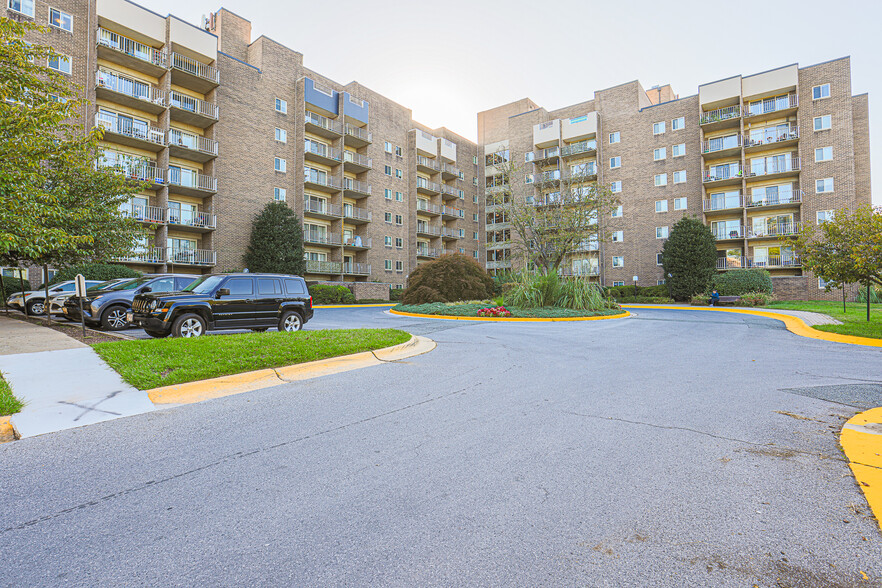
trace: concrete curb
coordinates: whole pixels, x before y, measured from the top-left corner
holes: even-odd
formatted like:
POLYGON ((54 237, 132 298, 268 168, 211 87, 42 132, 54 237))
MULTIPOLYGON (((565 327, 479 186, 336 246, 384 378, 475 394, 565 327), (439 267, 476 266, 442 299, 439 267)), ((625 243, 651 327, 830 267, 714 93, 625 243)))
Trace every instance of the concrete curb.
POLYGON ((323 309, 346 308, 367 308, 388 307, 392 307, 397 305, 397 303, 377 303, 375 304, 366 304, 332 305, 316 305, 312 307, 315 309, 323 309))
POLYGON ((882 531, 882 406, 855 415, 844 425, 840 435, 840 444, 849 462, 849 466, 875 517, 882 531))
POLYGON ((479 317, 432 315, 403 312, 389 309, 390 314, 408 317, 447 320, 483 321, 496 322, 561 322, 586 321, 626 318, 631 314, 626 311, 620 314, 604 316, 584 317, 539 318, 493 317, 479 317))
POLYGON ((188 404, 218 398, 292 382, 324 376, 401 360, 426 353, 434 349, 437 343, 425 337, 413 336, 407 342, 386 348, 284 367, 266 369, 210 379, 156 388, 147 391, 149 399, 156 405, 171 405, 188 404))
POLYGON ((4 416, 0 418, 0 443, 9 442, 15 440, 14 431, 13 427, 10 422, 11 416, 4 416))

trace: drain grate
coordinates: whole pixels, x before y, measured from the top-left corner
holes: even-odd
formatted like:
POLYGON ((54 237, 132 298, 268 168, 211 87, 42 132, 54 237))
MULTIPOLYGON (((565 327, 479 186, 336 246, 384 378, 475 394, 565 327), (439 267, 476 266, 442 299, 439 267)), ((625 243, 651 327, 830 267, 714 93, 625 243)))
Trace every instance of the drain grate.
POLYGON ((782 389, 779 391, 815 398, 821 400, 847 405, 862 409, 868 409, 882 406, 882 383, 856 383, 852 384, 828 385, 811 387, 782 389))

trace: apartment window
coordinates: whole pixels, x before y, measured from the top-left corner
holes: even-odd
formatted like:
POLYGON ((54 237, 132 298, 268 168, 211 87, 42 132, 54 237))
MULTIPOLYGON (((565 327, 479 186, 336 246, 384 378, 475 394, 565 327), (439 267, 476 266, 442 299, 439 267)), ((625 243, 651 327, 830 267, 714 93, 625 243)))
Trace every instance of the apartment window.
POLYGON ((534 175, 532 174, 526 174, 525 177, 525 184, 533 184, 534 182, 534 175))
POLYGON ((274 189, 274 200, 279 201, 286 201, 286 189, 282 188, 276 187, 274 189))
POLYGON ((825 222, 832 221, 834 218, 834 210, 823 210, 821 211, 817 211, 817 224, 819 225, 825 222))
POLYGON ((391 247, 392 245, 392 237, 387 235, 387 236, 384 237, 384 245, 387 247, 391 247))
POLYGON ((665 279, 657 279, 657 285, 665 285, 666 281, 665 279))
POLYGON ((70 75, 71 73, 71 61, 69 57, 64 55, 58 55, 48 58, 48 67, 59 72, 70 75))
POLYGON ((478 156, 473 156, 473 163, 474 165, 478 165, 478 156))
POLYGON ((832 152, 832 145, 827 147, 817 148, 815 150, 815 162, 831 161, 833 157, 832 152))
POLYGON ((403 262, 401 261, 396 261, 396 271, 400 272, 403 271, 403 262))
POLYGON ((833 178, 825 178, 816 180, 816 193, 828 193, 834 191, 834 185, 833 178))
POLYGON ((392 167, 388 165, 385 165, 384 167, 384 171, 385 175, 390 176, 392 175, 392 167))
POLYGON ((814 131, 828 130, 831 128, 832 120, 831 115, 822 115, 813 119, 814 123, 814 131))
POLYGON ((669 229, 668 225, 663 227, 656 227, 656 239, 664 239, 668 238, 669 233, 669 229))
POLYGON ((828 284, 828 282, 822 278, 818 278, 818 288, 821 289, 826 289, 828 284))
POLYGON ((524 154, 524 159, 525 163, 529 163, 534 161, 535 156, 534 152, 530 151, 524 154))
POLYGON ((395 240, 395 244, 396 248, 400 249, 403 248, 403 238, 399 237, 398 236, 395 240))
POLYGON ((814 86, 812 90, 813 96, 813 100, 828 98, 830 97, 830 84, 829 83, 816 86, 814 86))
MULTIPOLYGON (((663 254, 659 252, 656 257, 656 262, 657 266, 662 266, 663 264, 663 254)), ((661 281, 664 282, 664 280, 661 281)))
POLYGON ((622 181, 616 181, 611 183, 610 188, 611 192, 616 193, 618 193, 622 191, 622 181))
POLYGON ((685 117, 681 117, 672 119, 672 130, 680 130, 685 128, 685 117))
POLYGON ((613 267, 619 268, 624 267, 624 257, 622 256, 613 256, 612 261, 613 267))
POLYGON ((622 167, 621 166, 621 156, 617 156, 610 159, 610 169, 614 169, 622 167))
POLYGON ((8 0, 8 8, 12 10, 33 18, 34 16, 34 8, 35 0, 8 0))
POLYGON ((667 184, 667 174, 665 173, 663 174, 656 174, 654 180, 655 186, 666 186, 667 184))
POLYGON ((390 189, 385 189, 384 191, 384 195, 385 199, 390 200, 392 200, 393 196, 393 191, 390 189))
POLYGON ((72 32, 72 16, 60 10, 54 8, 50 8, 49 13, 49 24, 52 26, 68 32, 72 32))
POLYGON ((685 210, 687 207, 687 197, 674 198, 674 210, 685 210))
POLYGON ((479 235, 478 232, 473 232, 473 240, 477 240, 476 241, 479 239, 479 235))
POLYGON ((457 195, 459 199, 464 199, 464 191, 460 189, 457 190, 457 195))
POLYGON ((384 145, 384 151, 387 153, 391 154, 393 150, 393 146, 391 142, 385 140, 384 145))
POLYGON ((686 183, 686 170, 677 171, 673 172, 673 183, 675 184, 686 183))
POLYGON ((276 172, 286 173, 286 160, 282 158, 274 158, 274 168, 276 172))
POLYGON ((620 231, 616 231, 612 232, 611 237, 612 242, 623 242, 624 238, 623 236, 624 234, 623 230, 618 230, 620 231))
POLYGON ((460 228, 459 230, 458 228, 458 235, 460 238, 464 238, 465 237, 465 233, 464 229, 460 228))
POLYGON ((685 143, 672 146, 672 157, 680 157, 685 155, 685 151, 686 145, 685 143))
POLYGON ((395 194, 396 198, 395 196, 396 201, 401 202, 403 201, 403 193, 399 191, 398 190, 395 194))
POLYGON ((474 186, 478 186, 478 179, 477 177, 473 177, 473 184, 474 186))
POLYGON ((395 170, 395 177, 399 179, 402 179, 403 176, 402 171, 401 169, 397 168, 395 170))
POLYGON ((614 281, 613 284, 614 287, 619 286, 623 286, 625 285, 624 281, 614 281))
POLYGON ((388 259, 387 259, 385 260, 384 261, 384 269, 388 271, 392 271, 392 260, 388 259))
POLYGON ((395 146, 395 155, 398 157, 402 157, 403 154, 402 149, 400 146, 395 146))
POLYGON ((287 143, 287 133, 285 129, 275 128, 275 140, 282 143, 287 143))
POLYGON ((658 148, 654 149, 653 155, 654 161, 657 161, 666 159, 666 147, 661 147, 663 148, 658 148))
POLYGON ((666 200, 662 200, 660 201, 656 201, 655 204, 655 209, 657 213, 667 212, 668 210, 668 201, 666 200))
POLYGON ((620 141, 620 132, 614 132, 609 134, 609 143, 612 144, 619 143, 620 141))
POLYGON ((657 122, 653 124, 653 135, 657 135, 664 134, 666 129, 666 125, 664 121, 660 121, 662 122, 657 122))
POLYGON ((623 216, 623 207, 621 204, 614 209, 613 208, 611 216, 614 218, 618 218, 623 216))
POLYGON ((403 216, 401 215, 395 215, 395 224, 399 226, 403 225, 403 216))
POLYGON ((473 203, 477 203, 478 201, 478 197, 476 193, 474 196, 473 194, 473 203))
POLYGON ((479 216, 477 213, 473 213, 473 222, 479 222, 479 216))
POLYGON ((287 102, 284 100, 276 97, 275 102, 275 110, 280 113, 285 114, 287 113, 287 102))
POLYGON ((479 257, 478 251, 473 251, 473 257, 474 259, 478 259, 479 257))
POLYGON ((461 247, 458 250, 458 251, 460 254, 464 254, 465 253, 465 249, 461 247))
POLYGON ((385 212, 384 214, 384 218, 385 222, 392 224, 392 213, 390 212, 385 212))

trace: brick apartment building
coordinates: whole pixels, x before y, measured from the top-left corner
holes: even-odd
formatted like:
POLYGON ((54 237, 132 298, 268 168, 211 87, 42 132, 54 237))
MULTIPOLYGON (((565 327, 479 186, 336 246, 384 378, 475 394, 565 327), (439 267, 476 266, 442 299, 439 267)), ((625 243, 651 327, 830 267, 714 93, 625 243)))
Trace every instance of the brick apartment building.
POLYGON ((285 200, 303 220, 309 279, 402 285, 416 265, 447 252, 464 252, 496 272, 513 266, 505 219, 484 198, 493 191, 493 158, 503 156, 523 166, 537 197, 555 190, 555 180, 577 165, 620 194, 622 205, 612 218, 602 219, 613 239, 586 247, 569 261, 562 273, 595 276, 604 284, 654 285, 665 280, 658 255, 671 226, 684 215, 696 215, 709 224, 717 237, 720 271, 744 267, 765 267, 774 275, 778 291, 800 297, 824 296, 815 278, 803 274, 798 257, 777 238, 797 232, 801 223, 821 223, 838 209, 871 202, 867 95, 852 96, 848 57, 803 68, 793 65, 745 77, 737 76, 699 86, 699 94, 679 99, 668 85, 645 91, 637 80, 596 92, 594 99, 550 112, 526 99, 478 113, 478 145, 443 128, 433 130, 412 120, 412 111, 355 82, 342 85, 304 67, 302 54, 262 36, 252 41, 250 21, 221 8, 200 27, 125 0, 7 0, 7 17, 48 25, 50 31, 32 38, 69 57, 48 65, 71 76, 89 101, 81 116, 85 128, 103 127, 104 164, 121 166, 126 173, 153 184, 124 207, 126 213, 157 229, 125 262, 142 271, 203 272, 241 269, 253 218, 269 200, 285 200))

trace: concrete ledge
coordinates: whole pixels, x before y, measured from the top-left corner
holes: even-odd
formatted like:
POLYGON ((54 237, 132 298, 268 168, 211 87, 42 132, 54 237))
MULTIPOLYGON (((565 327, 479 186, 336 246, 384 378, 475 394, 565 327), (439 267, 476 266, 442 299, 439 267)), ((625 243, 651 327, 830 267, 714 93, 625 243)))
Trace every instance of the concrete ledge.
POLYGON ((882 530, 882 406, 855 415, 844 425, 840 435, 840 443, 856 480, 882 530))
POLYGON ((586 317, 535 318, 503 317, 471 317, 459 316, 431 315, 405 312, 389 309, 390 314, 408 317, 448 320, 482 321, 493 322, 561 322, 584 321, 600 320, 624 318, 630 316, 630 312, 626 312, 614 315, 586 317))

